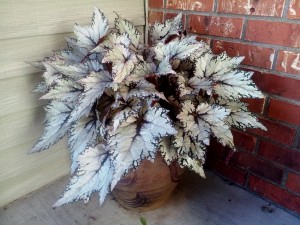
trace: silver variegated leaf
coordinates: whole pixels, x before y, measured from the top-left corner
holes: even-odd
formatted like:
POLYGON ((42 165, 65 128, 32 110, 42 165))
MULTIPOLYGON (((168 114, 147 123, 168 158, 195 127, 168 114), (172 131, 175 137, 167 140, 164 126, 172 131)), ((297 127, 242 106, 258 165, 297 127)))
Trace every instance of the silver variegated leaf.
POLYGON ((29 153, 33 153, 41 151, 47 149, 52 145, 53 145, 59 141, 60 139, 64 137, 69 127, 65 124, 68 119, 72 110, 72 106, 65 103, 58 101, 54 100, 49 103, 49 104, 45 106, 46 116, 46 120, 44 126, 44 132, 43 134, 29 152, 29 153))
POLYGON ((204 162, 198 159, 192 158, 187 155, 182 155, 184 156, 180 156, 178 159, 179 164, 183 167, 187 167, 192 171, 196 172, 198 174, 202 177, 204 178, 206 177, 205 174, 203 167, 204 162))
POLYGON ((169 166, 172 162, 173 162, 178 159, 178 155, 176 150, 172 143, 171 138, 173 137, 164 137, 159 143, 159 150, 164 159, 169 166))
POLYGON ((92 24, 87 26, 81 26, 76 24, 74 27, 74 32, 76 36, 78 46, 84 48, 88 49, 89 51, 96 47, 104 36, 105 36, 109 28, 108 21, 107 19, 102 12, 101 12, 96 8, 95 7, 92 20, 92 24))
POLYGON ((109 191, 110 184, 112 180, 114 170, 109 154, 104 145, 99 144, 94 147, 89 148, 79 155, 78 160, 79 167, 76 174, 70 179, 69 184, 66 190, 63 195, 53 206, 54 207, 80 200, 84 200, 85 203, 88 203, 90 195, 94 192, 99 192, 100 205, 103 203, 106 196, 109 191))
POLYGON ((254 83, 251 79, 253 72, 237 70, 235 70, 221 76, 220 76, 213 89, 216 94, 221 98, 231 99, 248 98, 262 98, 263 96, 261 92, 259 91, 254 83))
POLYGON ((77 162, 78 158, 78 154, 79 155, 89 146, 93 146, 96 142, 97 136, 99 132, 100 127, 100 123, 96 118, 92 117, 82 117, 77 123, 73 123, 70 130, 69 135, 68 144, 71 154, 71 174, 73 174, 77 168, 78 164, 77 162))
POLYGON ((167 44, 162 43, 158 43, 154 48, 154 50, 156 54, 155 58, 158 60, 162 60, 166 57, 169 57, 170 60, 174 59, 178 59, 182 60, 187 58, 188 57, 194 52, 202 46, 197 43, 193 44, 191 44, 187 43, 183 38, 182 40, 178 40, 172 41, 167 44))
POLYGON ((117 18, 115 20, 115 26, 119 33, 120 34, 127 33, 129 38, 131 41, 132 45, 136 48, 138 48, 141 35, 141 34, 133 24, 133 23, 127 20, 122 18, 118 15, 117 14, 117 18))
POLYGON ((226 118, 230 115, 230 110, 218 105, 210 105, 207 103, 203 103, 199 104, 196 110, 197 114, 199 115, 198 119, 198 123, 203 121, 204 122, 208 124, 212 132, 216 137, 221 144, 226 145, 234 149, 233 137, 229 126, 224 122, 226 118))
POLYGON ((172 65, 170 63, 170 58, 171 57, 167 56, 163 58, 160 62, 155 72, 155 73, 159 75, 176 74, 176 72, 172 69, 172 65))
POLYGON ((125 99, 127 100, 130 99, 139 98, 144 99, 148 97, 150 97, 159 98, 167 101, 163 93, 158 92, 153 84, 146 81, 147 80, 142 80, 133 87, 135 88, 131 88, 129 89, 125 99))
POLYGON ((45 82, 46 81, 42 81, 39 83, 38 84, 32 92, 34 93, 38 93, 45 94, 47 91, 48 93, 48 87, 45 82))
POLYGON ((156 65, 153 63, 149 63, 142 61, 140 61, 137 65, 136 63, 134 70, 126 77, 125 82, 128 85, 132 83, 137 83, 141 81, 142 80, 144 80, 147 75, 150 75, 155 73, 156 69, 156 65))
POLYGON ((112 150, 114 160, 115 172, 114 174, 111 188, 113 188, 123 175, 126 172, 130 169, 135 167, 139 165, 140 161, 145 158, 154 158, 161 138, 167 136, 172 135, 176 133, 176 131, 172 125, 170 120, 167 115, 167 111, 162 108, 155 108, 149 108, 142 117, 142 121, 134 119, 129 122, 125 121, 124 125, 119 126, 114 135, 109 138, 109 145, 112 150))
POLYGON ((192 94, 193 93, 193 89, 192 88, 188 86, 187 80, 183 73, 181 74, 177 74, 177 80, 178 88, 180 93, 180 97, 181 97, 192 94))
POLYGON ((127 102, 121 107, 119 109, 115 114, 113 118, 113 132, 115 132, 120 125, 124 122, 128 120, 130 117, 134 118, 138 118, 139 113, 143 106, 143 102, 137 99, 133 99, 128 102, 127 102))
POLYGON ((82 87, 81 85, 77 83, 72 79, 66 79, 62 78, 58 80, 57 79, 57 83, 54 86, 50 87, 49 91, 39 99, 49 99, 49 100, 53 99, 61 101, 72 102, 76 101, 78 97, 81 93, 83 88, 82 87))
POLYGON ((68 121, 68 125, 75 121, 77 121, 84 116, 87 116, 90 112, 90 111, 97 99, 101 97, 105 89, 111 85, 112 81, 110 74, 106 71, 102 70, 104 71, 98 72, 91 72, 89 76, 80 80, 80 84, 83 85, 84 89, 82 93, 79 96, 75 106, 68 121))
POLYGON ((198 118, 195 106, 189 99, 182 104, 182 108, 180 113, 177 116, 178 120, 179 119, 183 126, 184 131, 197 142, 202 142, 207 145, 209 145, 210 136, 211 132, 209 124, 205 121, 198 118))
POLYGON ((46 85, 49 87, 56 83, 58 80, 62 78, 62 74, 56 70, 52 64, 47 62, 43 62, 43 64, 45 68, 45 72, 43 73, 43 77, 46 85))
POLYGON ((104 63, 111 62, 113 65, 113 74, 114 82, 118 84, 123 82, 123 81, 127 75, 128 76, 133 70, 138 60, 135 54, 128 49, 130 48, 126 47, 123 43, 119 44, 114 45, 112 49, 108 50, 108 51, 102 61, 104 63))
POLYGON ((182 30, 182 13, 179 13, 177 16, 172 19, 168 20, 167 20, 162 24, 156 21, 150 29, 150 33, 151 41, 155 44, 159 42, 163 42, 173 35, 179 35, 179 31, 180 33, 182 30))

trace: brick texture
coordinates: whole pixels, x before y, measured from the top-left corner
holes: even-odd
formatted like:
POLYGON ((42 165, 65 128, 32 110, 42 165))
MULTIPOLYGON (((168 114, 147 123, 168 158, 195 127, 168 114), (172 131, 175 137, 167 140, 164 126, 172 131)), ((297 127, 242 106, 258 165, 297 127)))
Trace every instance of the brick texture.
POLYGON ((277 95, 283 97, 296 100, 300 100, 300 80, 284 77, 272 74, 268 74, 259 72, 255 72, 253 76, 253 79, 259 89, 269 94, 277 95))
POLYGON ((289 190, 298 194, 300 194, 300 175, 298 175, 294 173, 289 173, 288 176, 286 183, 286 186, 289 190))
POLYGON ((164 0, 149 0, 148 3, 150 8, 162 8, 163 6, 164 0))
POLYGON ((243 20, 242 18, 235 18, 219 17, 209 16, 191 15, 190 17, 189 26, 189 30, 194 33, 201 34, 216 36, 221 36, 234 38, 238 38, 241 36, 243 20))
POLYGON ((278 55, 277 63, 276 66, 276 70, 284 72, 293 74, 300 75, 300 53, 293 52, 287 51, 280 51, 278 55))
POLYGON ((300 125, 300 105, 296 105, 288 103, 274 99, 271 99, 270 103, 269 108, 268 116, 275 119, 287 122, 293 124, 300 125))
POLYGON ((273 62, 274 50, 274 49, 255 46, 247 44, 235 43, 216 40, 218 41, 213 41, 213 49, 212 49, 214 53, 219 54, 225 51, 228 55, 232 57, 235 56, 243 56, 245 57, 242 63, 242 64, 255 66, 265 68, 271 68, 273 62))
POLYGON ((260 1, 250 0, 252 1, 246 0, 219 0, 218 7, 218 12, 226 13, 243 14, 253 15, 266 16, 273 16, 280 17, 282 14, 283 9, 285 0, 260 1))
POLYGON ((295 151, 287 148, 280 147, 277 145, 275 145, 265 141, 263 141, 260 143, 258 155, 266 159, 277 163, 288 168, 292 169, 296 171, 300 171, 300 152, 295 151))
POLYGON ((283 189, 255 176, 250 176, 249 179, 249 189, 263 196, 288 208, 295 212, 300 213, 300 197, 293 194, 283 189))
POLYGON ((288 18, 293 19, 300 19, 300 0, 291 0, 290 3, 288 11, 288 18))
POLYGON ((300 6, 300 0, 153 0, 149 0, 149 23, 153 23, 155 20, 162 21, 173 17, 181 11, 183 12, 183 21, 189 34, 196 35, 198 40, 202 40, 212 47, 213 53, 218 54, 224 51, 230 56, 246 56, 241 65, 242 69, 255 72, 252 78, 256 85, 266 96, 262 99, 240 99, 248 105, 248 110, 257 115, 260 122, 265 125, 268 130, 264 131, 260 129, 247 129, 243 131, 233 128, 232 130, 235 146, 238 151, 233 154, 232 150, 219 144, 214 137, 208 147, 206 166, 229 180, 290 210, 300 214, 300 142, 299 138, 300 134, 300 6))
POLYGON ((234 165, 242 169, 246 170, 246 169, 250 172, 265 178, 266 179, 277 183, 281 183, 282 179, 283 173, 282 169, 268 163, 261 159, 259 159, 253 155, 240 151, 236 153, 235 153, 230 162, 231 165, 234 165))
POLYGON ((155 22, 157 21, 159 22, 163 22, 163 14, 164 13, 160 12, 151 11, 148 13, 149 19, 148 23, 151 25, 155 22))
POLYGON ((268 119, 263 118, 259 118, 259 120, 262 124, 266 126, 267 130, 268 131, 266 131, 259 129, 248 129, 252 132, 258 135, 276 142, 282 144, 288 145, 292 145, 294 143, 294 139, 296 131, 294 128, 277 123, 268 119))
POLYGON ((278 45, 294 47, 300 47, 300 24, 293 24, 281 22, 274 22, 270 23, 269 21, 253 20, 248 21, 245 40, 253 41, 278 45))
POLYGON ((214 4, 212 0, 200 0, 202 1, 196 0, 166 0, 166 6, 167 8, 176 9, 186 10, 201 11, 212 11, 213 7, 213 3, 214 4))

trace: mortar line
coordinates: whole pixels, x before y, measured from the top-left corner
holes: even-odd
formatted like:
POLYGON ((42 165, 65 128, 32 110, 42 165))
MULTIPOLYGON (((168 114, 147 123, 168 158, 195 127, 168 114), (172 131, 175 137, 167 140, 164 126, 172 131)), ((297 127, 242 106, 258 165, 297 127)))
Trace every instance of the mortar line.
POLYGON ((213 12, 217 12, 219 2, 217 1, 219 0, 214 0, 213 11, 213 12))
POLYGON ((292 0, 286 0, 284 6, 282 13, 282 17, 285 18, 287 17, 288 12, 291 1, 292 0))
POLYGON ((271 66, 271 70, 275 70, 274 71, 276 70, 278 55, 279 51, 278 49, 273 49, 275 50, 273 54, 274 54, 273 59, 272 65, 271 66))
MULTIPOLYGON (((253 20, 266 21, 287 23, 294 24, 300 24, 300 20, 291 19, 287 18, 270 16, 259 16, 255 15, 239 14, 228 13, 214 12, 195 11, 189 10, 172 9, 168 9, 170 12, 177 13, 181 11, 182 11, 187 14, 192 15, 214 16, 220 17, 233 18, 241 18, 245 17, 249 20, 253 20)), ((165 9, 152 9, 150 10, 157 11, 162 11, 165 9)))

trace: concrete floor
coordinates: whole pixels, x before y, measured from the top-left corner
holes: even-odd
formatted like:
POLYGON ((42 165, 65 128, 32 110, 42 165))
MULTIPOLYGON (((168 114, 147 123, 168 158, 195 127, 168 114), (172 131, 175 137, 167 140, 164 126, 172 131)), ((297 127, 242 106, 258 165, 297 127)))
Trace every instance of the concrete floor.
POLYGON ((99 208, 97 196, 93 196, 87 206, 80 202, 54 209, 50 207, 60 196, 67 184, 68 178, 62 179, 48 186, 6 206, 0 209, 0 224, 3 225, 140 225, 140 215, 147 219, 148 225, 300 225, 300 219, 237 187, 228 184, 218 177, 211 173, 207 173, 207 179, 203 179, 193 174, 188 173, 180 184, 171 198, 164 206, 159 209, 142 213, 126 210, 121 207, 109 196, 103 206, 99 208))

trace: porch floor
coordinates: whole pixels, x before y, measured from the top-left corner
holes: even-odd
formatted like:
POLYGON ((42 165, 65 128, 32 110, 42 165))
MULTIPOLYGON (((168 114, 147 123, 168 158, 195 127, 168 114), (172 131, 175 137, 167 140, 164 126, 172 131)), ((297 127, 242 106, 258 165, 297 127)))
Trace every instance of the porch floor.
POLYGON ((0 225, 109 225, 140 225, 139 220, 141 216, 145 218, 149 225, 271 225, 300 225, 300 218, 293 215, 233 185, 228 184, 212 173, 207 172, 207 179, 203 179, 194 174, 189 173, 187 174, 170 199, 164 206, 156 210, 141 213, 134 211, 127 211, 116 203, 110 195, 99 209, 97 195, 93 195, 89 203, 85 206, 83 202, 78 202, 54 209, 51 206, 59 197, 68 183, 68 178, 64 178, 48 186, 30 194, 0 209, 0 225))

